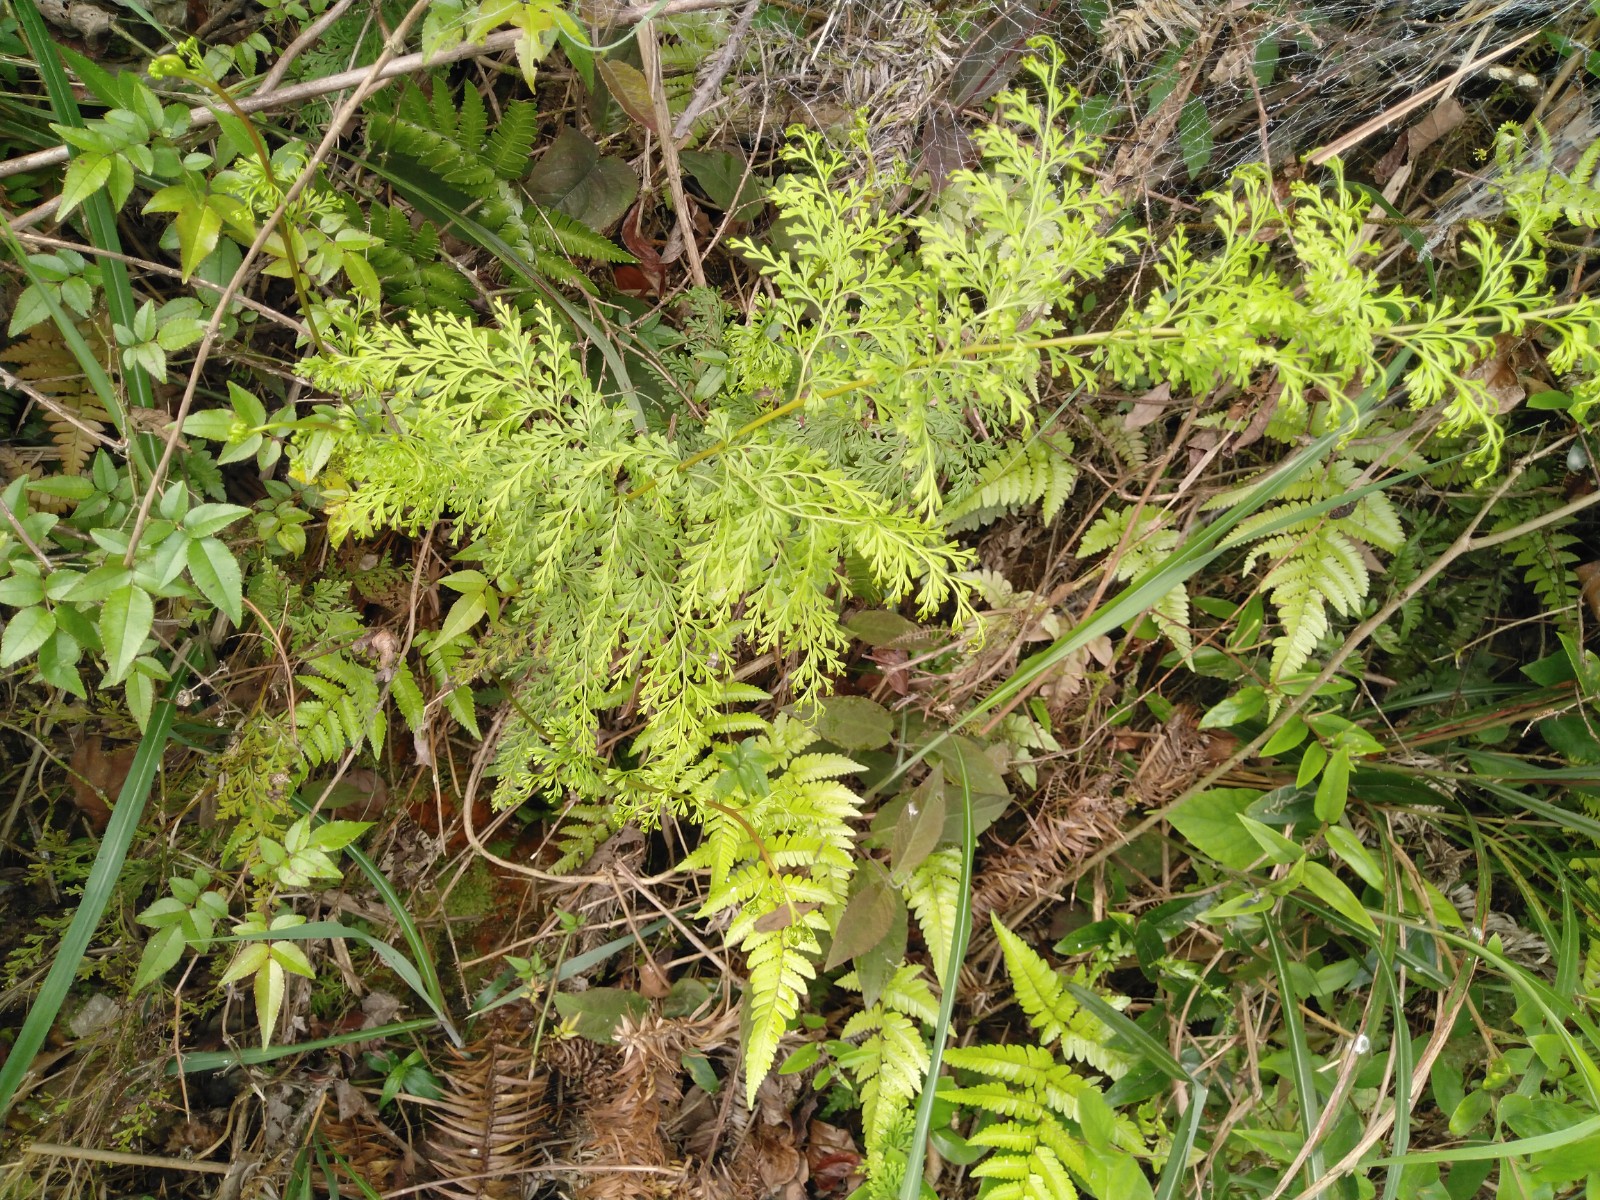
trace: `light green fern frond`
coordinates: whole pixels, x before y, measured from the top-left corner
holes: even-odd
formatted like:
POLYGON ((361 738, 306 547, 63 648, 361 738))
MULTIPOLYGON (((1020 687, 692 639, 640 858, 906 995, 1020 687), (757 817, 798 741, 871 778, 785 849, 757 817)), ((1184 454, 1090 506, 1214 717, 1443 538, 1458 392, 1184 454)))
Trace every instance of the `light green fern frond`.
MULTIPOLYGON (((1360 488, 1361 467, 1342 457, 1283 488, 1278 502, 1244 520, 1229 536, 1227 545, 1252 544, 1242 569, 1247 573, 1261 560, 1272 564, 1260 585, 1271 601, 1283 632, 1275 639, 1270 677, 1276 682, 1304 667, 1330 629, 1329 608, 1343 617, 1358 613, 1370 590, 1370 575, 1363 552, 1365 546, 1395 552, 1404 544, 1404 530, 1398 513, 1384 493, 1374 492, 1328 511, 1294 521, 1296 514, 1360 488)), ((1213 498, 1208 508, 1228 503, 1226 498, 1213 498)))
POLYGON ((859 814, 861 800, 837 779, 863 768, 840 755, 801 753, 816 737, 804 724, 782 715, 767 730, 715 755, 723 769, 702 777, 696 795, 703 832, 703 842, 684 860, 683 867, 709 870, 708 893, 699 915, 703 917, 734 909, 725 940, 745 953, 747 964, 747 1036, 744 1059, 747 1099, 750 1104, 775 1058, 779 1041, 815 973, 820 950, 819 933, 830 931, 843 908, 854 868, 852 820, 859 814))
MULTIPOLYGON (((1132 509, 1108 509, 1085 533, 1076 552, 1080 559, 1121 546, 1116 560, 1111 565, 1113 577, 1118 580, 1130 579, 1153 566, 1175 550, 1181 540, 1178 531, 1162 527, 1162 513, 1147 510, 1140 512, 1135 523, 1132 509)), ((1150 611, 1150 617, 1175 648, 1186 657, 1192 652, 1193 641, 1189 623, 1189 598, 1185 585, 1179 583, 1162 596, 1150 611)))
POLYGON ((917 867, 903 887, 904 898, 916 920, 928 949, 934 970, 941 987, 950 986, 946 976, 955 930, 958 894, 961 883, 963 857, 960 848, 947 846, 935 851, 917 867))
POLYGON ((1078 476, 1078 467, 1069 459, 1074 447, 1070 439, 1037 437, 1022 443, 1011 443, 1001 448, 966 493, 951 498, 945 509, 945 518, 952 532, 974 529, 1028 505, 1039 502, 1043 521, 1052 521, 1072 491, 1078 476))
MULTIPOLYGON (((862 1097, 862 1116, 866 1147, 870 1156, 883 1142, 899 1114, 907 1110, 921 1088, 930 1063, 929 1050, 918 1024, 931 1026, 937 1019, 938 1004, 917 966, 904 964, 896 971, 877 1002, 849 1018, 840 1036, 847 1041, 863 1039, 853 1050, 838 1057, 839 1066, 851 1072, 862 1097)), ((842 986, 855 986, 853 974, 840 980, 842 986)))
MULTIPOLYGON (((1132 1063, 1127 1056, 1109 1046, 1110 1033, 1100 1021, 1080 1006, 1067 989, 1068 979, 1052 969, 1046 961, 1000 922, 997 916, 990 917, 1000 943, 1016 998, 1035 1029, 1039 1031, 1041 1047, 1058 1041, 1067 1058, 1087 1062, 1115 1079, 1126 1073, 1132 1063)), ((1085 987, 1090 981, 1081 974, 1071 981, 1085 987)))

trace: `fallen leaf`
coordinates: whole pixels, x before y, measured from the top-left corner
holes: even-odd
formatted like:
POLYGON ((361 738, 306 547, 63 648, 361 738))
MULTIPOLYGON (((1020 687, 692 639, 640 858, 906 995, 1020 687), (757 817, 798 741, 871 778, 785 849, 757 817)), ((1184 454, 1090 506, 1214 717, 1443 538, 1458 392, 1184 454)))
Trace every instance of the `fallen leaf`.
POLYGON ((618 60, 600 59, 596 63, 600 75, 613 97, 633 120, 653 133, 658 133, 654 103, 648 81, 642 71, 630 64, 618 60))
POLYGON ((649 294, 658 295, 664 287, 666 274, 662 259, 652 242, 644 236, 640 227, 644 202, 642 196, 631 208, 622 223, 621 234, 625 247, 638 259, 638 271, 644 278, 649 289, 649 294))
POLYGON ((1168 413, 1171 405, 1171 384, 1164 382, 1147 392, 1136 401, 1123 421, 1124 428, 1131 431, 1148 426, 1168 413))
POLYGON ((1600 560, 1579 564, 1574 570, 1580 585, 1580 593, 1583 600, 1587 604, 1597 620, 1600 620, 1600 560))
POLYGON ((119 793, 130 771, 138 747, 131 745, 110 753, 104 752, 100 735, 89 735, 75 750, 70 763, 72 771, 71 784, 73 801, 97 834, 104 832, 112 811, 108 800, 119 793))
POLYGON ((921 143, 921 169, 927 172, 931 192, 936 196, 946 187, 951 176, 956 171, 976 165, 981 157, 976 145, 961 125, 953 108, 948 103, 933 106, 924 125, 921 143))
POLYGON ((626 213, 638 194, 639 184, 635 173, 620 159, 602 155, 598 147, 580 131, 569 126, 562 129, 531 170, 525 184, 529 196, 537 203, 557 210, 598 231, 609 229, 626 213))

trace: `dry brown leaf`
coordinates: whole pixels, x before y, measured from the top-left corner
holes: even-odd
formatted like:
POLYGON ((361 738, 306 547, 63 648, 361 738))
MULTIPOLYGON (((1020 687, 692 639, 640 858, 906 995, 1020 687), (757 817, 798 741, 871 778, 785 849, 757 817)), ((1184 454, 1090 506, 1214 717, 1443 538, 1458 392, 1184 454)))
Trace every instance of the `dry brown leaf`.
POLYGON ((1579 564, 1574 570, 1580 585, 1580 595, 1596 619, 1600 622, 1600 560, 1579 564))
POLYGON ((119 793, 130 771, 137 748, 131 745, 112 752, 103 751, 100 735, 89 735, 75 750, 70 763, 72 771, 71 786, 73 802, 85 816, 96 833, 103 833, 110 818, 112 810, 108 800, 119 793))
POLYGON ((1138 399, 1123 420, 1123 427, 1128 430, 1136 430, 1147 426, 1160 419, 1169 411, 1171 400, 1171 384, 1164 382, 1151 389, 1138 399))

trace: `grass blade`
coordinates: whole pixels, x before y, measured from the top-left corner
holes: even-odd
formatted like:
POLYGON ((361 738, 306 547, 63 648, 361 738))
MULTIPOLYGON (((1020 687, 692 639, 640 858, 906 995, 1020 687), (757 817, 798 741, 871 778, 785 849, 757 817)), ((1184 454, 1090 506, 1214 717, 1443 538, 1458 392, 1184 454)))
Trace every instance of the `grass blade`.
MULTIPOLYGON (((457 1031, 443 1015, 448 1011, 439 977, 428 944, 395 888, 370 857, 353 845, 347 845, 344 850, 365 874, 394 917, 411 952, 412 961, 420 978, 421 992, 444 1021, 444 1027, 459 1049, 462 1044, 457 1031)), ((310 806, 296 795, 291 802, 300 812, 313 816, 315 826, 322 824, 327 818, 313 812, 310 806)))
POLYGON ((73 984, 79 964, 111 900, 130 845, 136 833, 177 712, 176 697, 185 684, 190 669, 187 655, 181 651, 165 696, 155 704, 124 783, 84 887, 82 899, 58 947, 50 969, 5 1060, 0 1067, 0 1116, 6 1112, 23 1078, 49 1032, 73 984))
MULTIPOLYGON (((54 42, 32 0, 15 0, 14 8, 23 34, 42 77, 57 123, 82 128, 84 121, 54 42)), ((132 328, 137 307, 125 264, 116 257, 103 258, 101 268, 108 310, 113 321, 132 328)), ((84 210, 91 239, 96 248, 120 255, 122 248, 109 198, 102 189, 85 201, 84 210)), ((125 367, 124 378, 132 403, 138 407, 154 407, 155 401, 153 385, 146 371, 136 363, 125 367)))
POLYGON ((1537 1154, 1559 1148, 1600 1133, 1600 1114, 1561 1130, 1505 1142, 1464 1146, 1453 1149, 1421 1152, 1376 1160, 1373 1165, 1407 1165, 1427 1163, 1448 1163, 1499 1159, 1537 1154))
POLYGON ((958 988, 959 969, 965 957, 971 930, 971 900, 975 842, 972 808, 972 793, 963 751, 957 742, 955 756, 960 769, 963 842, 962 871, 957 893, 957 908, 944 989, 931 1045, 928 1072, 919 1096, 913 1133, 899 1200, 919 1200, 927 1144, 932 1122, 937 1082, 948 1037, 958 988))
MULTIPOLYGON (((1265 934, 1272 956, 1279 987, 1280 1006, 1283 1016, 1287 1046, 1290 1053, 1294 1088, 1300 1110, 1300 1119, 1307 1138, 1311 1137, 1320 1117, 1320 1102, 1316 1086, 1316 1074, 1306 1036, 1304 1022, 1290 976, 1288 951, 1276 918, 1268 917, 1265 921, 1265 934)), ((1326 1168, 1321 1146, 1313 1146, 1307 1158, 1306 1169, 1308 1186, 1314 1186, 1326 1168)))
POLYGON ((1183 1174, 1198 1134, 1208 1092, 1206 1085, 1197 1082, 1190 1085, 1189 1104, 1173 1132, 1171 1150, 1155 1189, 1155 1200, 1176 1200, 1183 1181, 1183 1174))
POLYGON ((382 1038, 430 1030, 440 1025, 437 1017, 420 1017, 302 1042, 261 1047, 256 1046, 227 1051, 208 1051, 185 1054, 179 1059, 175 1058, 167 1064, 166 1074, 173 1075, 225 1069, 241 1065, 256 1065, 299 1054, 382 1038))

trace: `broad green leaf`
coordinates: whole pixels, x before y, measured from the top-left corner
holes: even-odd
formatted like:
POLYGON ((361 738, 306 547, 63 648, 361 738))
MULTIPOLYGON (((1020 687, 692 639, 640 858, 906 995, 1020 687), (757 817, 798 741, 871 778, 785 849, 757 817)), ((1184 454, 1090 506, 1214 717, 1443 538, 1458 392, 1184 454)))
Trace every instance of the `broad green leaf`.
POLYGON ((265 425, 267 421, 267 413, 263 402, 251 392, 230 381, 228 387, 230 402, 237 417, 249 427, 258 427, 265 425))
POLYGON ((1303 847, 1266 825, 1241 813, 1237 818, 1243 827, 1255 840, 1271 861, 1283 865, 1295 862, 1305 856, 1303 847))
POLYGON ((148 676, 136 670, 129 674, 124 686, 125 696, 129 709, 142 733, 147 727, 154 702, 155 688, 154 681, 148 676))
POLYGON ((56 618, 51 610, 42 606, 33 606, 19 610, 7 621, 0 639, 0 667, 10 666, 37 651, 56 630, 56 618))
POLYGON ((126 674, 149 632, 153 622, 154 612, 151 597, 136 585, 128 584, 111 593, 104 602, 98 626, 107 660, 107 684, 119 682, 126 674))
POLYGON ((238 505, 219 503, 208 503, 196 506, 182 519, 182 527, 191 537, 198 538, 210 537, 229 525, 249 515, 250 509, 238 505))
POLYGON ((1238 870, 1248 868, 1261 854, 1260 847, 1237 818, 1263 793, 1252 789, 1212 789, 1193 796, 1175 808, 1169 815, 1170 822, 1193 846, 1220 864, 1238 870))
MULTIPOLYGON (((269 961, 270 953, 268 945, 260 942, 252 942, 244 945, 223 975, 218 981, 219 985, 225 986, 255 973, 269 961)), ((247 923, 238 927, 236 932, 246 932, 247 923)))
POLYGON ((879 749, 889 744, 893 733, 894 719, 882 705, 865 696, 833 696, 824 698, 812 718, 812 724, 819 736, 845 750, 879 749))
POLYGON ((1361 877, 1363 881, 1376 890, 1383 891, 1384 877, 1380 866, 1367 849, 1349 829, 1339 824, 1330 824, 1324 832, 1331 849, 1361 877))
POLYGON ((1341 914, 1373 935, 1378 938, 1378 931, 1375 923, 1352 891, 1327 868, 1317 862, 1305 862, 1303 866, 1302 884, 1341 914))
POLYGON ((460 596, 452 606, 439 632, 436 644, 449 643, 464 635, 486 615, 487 608, 483 592, 478 592, 460 596))
MULTIPOLYGON (((285 990, 285 968, 269 956, 256 974, 255 983, 258 1022, 262 1035, 262 1047, 270 1046, 272 1034, 276 1026, 285 990)), ((263 945, 262 950, 267 951, 267 947, 263 945)))
POLYGON ((181 922, 161 927, 146 944, 130 990, 136 994, 145 987, 159 979, 179 961, 187 943, 181 922))
POLYGON ((1195 178, 1210 161, 1213 149, 1212 123, 1205 105, 1198 97, 1190 97, 1181 109, 1177 125, 1177 131, 1182 158, 1190 178, 1195 178))
POLYGON ((107 183, 112 171, 112 156, 105 153, 85 153, 73 159, 68 167, 63 184, 57 218, 63 219, 107 183))
POLYGON ((210 409, 190 414, 183 423, 182 432, 188 435, 219 441, 228 441, 234 429, 237 420, 232 412, 220 409, 210 409))
POLYGON ((1266 703, 1266 692, 1261 686, 1254 685, 1246 687, 1215 705, 1205 713, 1197 725, 1200 729, 1227 728, 1251 719, 1262 711, 1266 703))
POLYGON ((222 217, 210 204, 198 199, 195 203, 186 206, 178 213, 175 222, 181 253, 181 277, 185 283, 201 262, 215 249, 222 226, 222 217))
POLYGON ((896 908, 902 904, 897 891, 875 873, 852 896, 840 917, 824 970, 832 970, 849 960, 865 954, 880 942, 888 933, 894 921, 896 908))
POLYGON ((242 575, 236 559, 226 545, 214 537, 204 537, 195 542, 190 549, 188 567, 190 577, 207 600, 227 615, 236 627, 242 623, 242 575))
POLYGON ((31 575, 17 574, 0 580, 0 603, 16 608, 22 608, 38 604, 44 599, 45 594, 42 581, 38 577, 31 575))
POLYGON ((1350 755, 1348 750, 1341 747, 1332 754, 1319 782, 1314 807, 1315 815, 1319 820, 1335 824, 1343 814, 1347 802, 1350 770, 1350 755))

